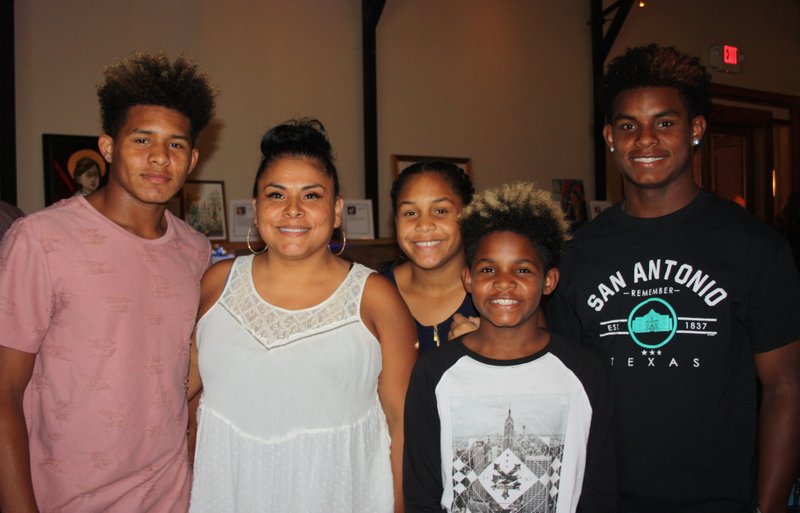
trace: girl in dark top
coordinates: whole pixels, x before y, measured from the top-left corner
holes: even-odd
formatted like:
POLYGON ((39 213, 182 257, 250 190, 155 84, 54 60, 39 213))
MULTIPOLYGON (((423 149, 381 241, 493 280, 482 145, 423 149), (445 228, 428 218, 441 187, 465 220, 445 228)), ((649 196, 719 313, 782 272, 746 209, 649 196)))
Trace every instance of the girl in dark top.
POLYGON ((461 279, 461 273, 465 264, 457 218, 462 209, 472 198, 474 188, 466 172, 454 164, 442 161, 423 161, 405 168, 394 182, 391 193, 395 218, 397 242, 406 259, 386 272, 386 276, 394 282, 416 321, 420 353, 438 347, 447 340, 453 315, 458 313, 466 317, 477 316, 470 296, 465 292, 461 279))

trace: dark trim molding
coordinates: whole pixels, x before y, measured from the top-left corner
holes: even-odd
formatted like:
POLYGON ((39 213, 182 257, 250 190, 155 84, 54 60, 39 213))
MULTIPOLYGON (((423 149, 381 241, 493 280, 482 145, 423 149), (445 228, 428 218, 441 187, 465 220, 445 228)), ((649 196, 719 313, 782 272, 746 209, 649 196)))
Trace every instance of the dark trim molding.
POLYGON ((618 0, 614 2, 607 8, 603 8, 603 0, 590 0, 591 14, 590 20, 592 48, 593 93, 594 103, 593 123, 594 151, 595 188, 595 198, 599 200, 605 200, 607 195, 607 181, 606 148, 602 134, 602 130, 605 122, 604 114, 600 108, 598 90, 603 74, 605 62, 616 39, 633 5, 634 0, 618 0), (605 17, 612 14, 611 23, 604 35, 604 25, 609 19, 605 17))
POLYGON ((7 77, 0 81, 0 200, 17 205, 16 170, 15 76, 14 51, 14 0, 0 0, 0 76, 7 77))
POLYGON ((379 221, 380 204, 378 178, 377 99, 376 32, 377 26, 385 4, 385 0, 362 0, 362 53, 364 140, 364 177, 365 197, 373 202, 373 222, 376 237, 380 237, 381 227, 379 221))

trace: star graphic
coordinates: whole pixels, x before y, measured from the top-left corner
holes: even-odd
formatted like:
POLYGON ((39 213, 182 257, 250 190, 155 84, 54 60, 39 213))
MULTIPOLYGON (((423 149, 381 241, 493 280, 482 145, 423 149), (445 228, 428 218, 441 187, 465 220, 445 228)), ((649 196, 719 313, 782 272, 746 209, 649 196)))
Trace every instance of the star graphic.
POLYGON ((645 356, 647 355, 647 350, 642 350, 642 355, 645 356))
POLYGON ((654 350, 650 350, 650 355, 655 355, 655 351, 654 350))
POLYGON ((662 351, 660 349, 659 351, 658 349, 657 353, 660 357, 662 355, 662 351))

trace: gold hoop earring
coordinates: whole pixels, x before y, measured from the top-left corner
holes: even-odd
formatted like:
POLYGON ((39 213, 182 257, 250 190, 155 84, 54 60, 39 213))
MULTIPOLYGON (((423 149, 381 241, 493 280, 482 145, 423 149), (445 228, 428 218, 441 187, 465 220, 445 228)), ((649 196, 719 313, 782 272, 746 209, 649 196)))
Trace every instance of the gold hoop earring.
POLYGON ((267 251, 268 247, 266 243, 265 244, 264 248, 260 251, 256 251, 252 248, 250 239, 252 230, 257 225, 253 224, 248 230, 247 234, 246 239, 247 246, 251 253, 255 255, 261 254, 267 251))
POLYGON ((343 228, 339 227, 338 229, 341 231, 342 237, 341 247, 339 251, 338 252, 334 252, 331 248, 331 247, 333 240, 328 246, 329 252, 335 256, 341 256, 345 249, 347 240, 346 235, 346 234, 343 228))

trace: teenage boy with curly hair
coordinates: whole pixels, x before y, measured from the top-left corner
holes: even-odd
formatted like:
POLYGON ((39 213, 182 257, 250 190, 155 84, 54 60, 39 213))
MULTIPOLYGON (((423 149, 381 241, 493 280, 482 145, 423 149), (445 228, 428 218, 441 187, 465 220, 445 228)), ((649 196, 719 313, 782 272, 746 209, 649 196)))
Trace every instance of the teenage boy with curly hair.
POLYGON ((404 492, 406 512, 514 511, 519 513, 558 512, 614 512, 616 497, 610 385, 600 360, 587 349, 539 326, 538 316, 543 296, 551 293, 559 280, 557 264, 570 230, 559 207, 549 199, 550 194, 524 182, 483 191, 462 213, 461 226, 467 265, 461 276, 480 316, 479 328, 421 357, 413 372, 406 399, 405 426, 404 492))
POLYGON ((800 454, 800 327, 797 323, 800 287, 789 247, 779 235, 733 203, 699 189, 693 180, 692 159, 704 136, 710 104, 709 75, 697 59, 655 44, 631 49, 610 63, 601 88, 606 112, 605 140, 623 177, 625 199, 579 231, 562 259, 560 284, 547 310, 549 326, 600 352, 609 367, 614 387, 621 513, 751 513, 760 506, 762 512, 786 512, 786 501, 800 454), (760 409, 756 382, 761 381, 760 409))
POLYGON ((0 510, 7 513, 45 511, 74 512, 179 512, 187 510, 190 475, 186 442, 187 410, 184 381, 188 370, 189 341, 198 304, 200 278, 210 259, 209 241, 166 211, 166 202, 176 194, 198 161, 197 136, 213 115, 214 92, 196 66, 181 57, 171 63, 165 55, 136 54, 105 70, 105 82, 98 88, 104 133, 98 139, 99 150, 110 165, 108 184, 90 195, 70 198, 15 223, 0 247, 0 402, 0 510))

